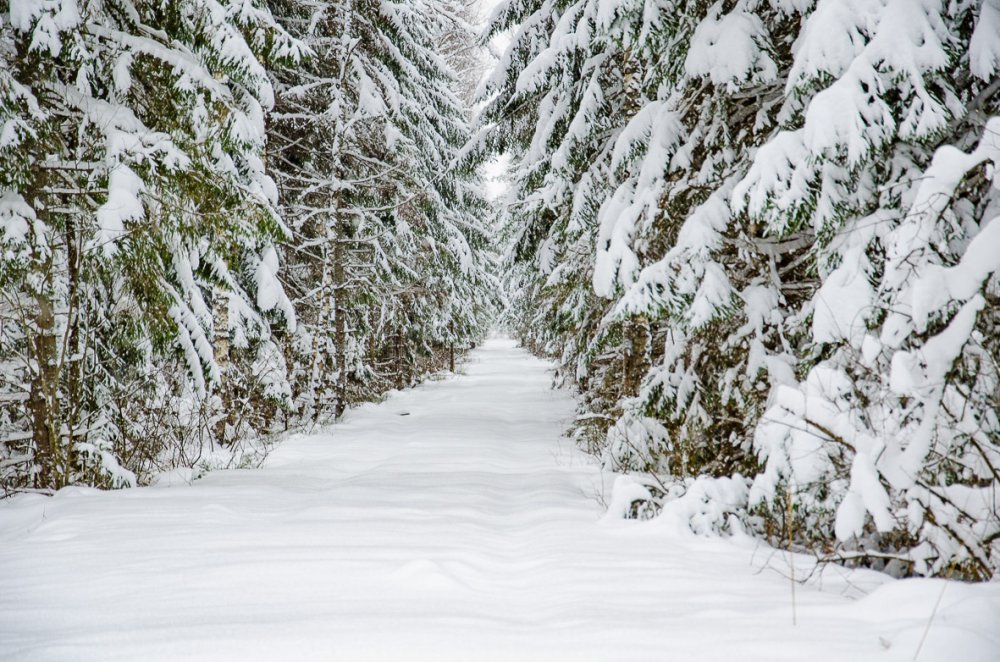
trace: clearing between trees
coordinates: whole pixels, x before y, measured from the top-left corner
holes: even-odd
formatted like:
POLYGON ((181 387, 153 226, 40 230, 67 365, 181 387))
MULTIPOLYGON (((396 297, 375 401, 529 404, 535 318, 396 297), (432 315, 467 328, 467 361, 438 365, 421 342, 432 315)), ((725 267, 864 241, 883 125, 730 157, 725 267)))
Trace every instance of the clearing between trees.
MULTIPOLYGON (((390 395, 386 401, 352 410, 336 427, 287 439, 268 459, 262 470, 216 471, 193 483, 107 492, 85 487, 64 488, 51 497, 25 493, 0 502, 0 660, 32 660, 478 660, 812 660, 1000 660, 1000 584, 970 585, 931 579, 894 580, 880 573, 831 567, 795 590, 794 619, 786 555, 740 534, 728 539, 697 537, 685 521, 698 508, 674 509, 651 521, 621 520, 614 512, 628 492, 613 496, 610 476, 562 434, 575 413, 569 393, 550 389, 549 365, 504 339, 492 339, 470 356, 463 374, 390 395)), ((811 572, 810 560, 799 555, 795 570, 800 578, 811 572)))

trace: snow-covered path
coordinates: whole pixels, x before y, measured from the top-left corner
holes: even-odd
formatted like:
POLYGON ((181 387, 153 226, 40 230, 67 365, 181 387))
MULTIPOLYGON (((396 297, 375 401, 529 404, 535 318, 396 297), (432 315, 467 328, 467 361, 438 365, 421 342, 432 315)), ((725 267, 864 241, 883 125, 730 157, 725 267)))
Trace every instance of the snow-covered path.
MULTIPOLYGON (((603 521, 601 473, 560 434, 574 411, 569 395, 550 390, 546 364, 498 339, 472 354, 465 376, 434 382, 351 412, 346 421, 320 434, 294 437, 281 445, 261 470, 215 472, 189 486, 106 492, 67 488, 51 499, 26 495, 0 504, 0 660, 555 660, 648 661, 911 660, 943 584, 931 581, 891 582, 869 572, 798 589, 798 626, 792 627, 788 582, 764 566, 769 555, 749 542, 698 538, 659 522, 603 521), (860 601, 845 596, 849 581, 882 588, 860 601)), ((995 659, 1000 653, 1000 587, 948 585, 919 660, 995 659)))

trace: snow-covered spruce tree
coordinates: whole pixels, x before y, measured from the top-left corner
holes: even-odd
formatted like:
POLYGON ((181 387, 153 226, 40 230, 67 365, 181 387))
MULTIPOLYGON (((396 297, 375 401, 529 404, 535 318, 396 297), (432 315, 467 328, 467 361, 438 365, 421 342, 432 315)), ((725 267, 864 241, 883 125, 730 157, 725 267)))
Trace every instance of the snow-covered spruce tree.
POLYGON ((154 468, 167 450, 183 455, 187 449, 163 449, 170 439, 204 438, 214 425, 213 391, 222 384, 242 398, 282 395, 280 361, 276 375, 270 339, 271 309, 291 323, 293 314, 274 276, 276 260, 272 245, 283 233, 274 211, 275 191, 263 168, 264 109, 273 99, 259 56, 295 57, 296 49, 266 12, 253 4, 206 1, 82 3, 14 0, 0 18, 0 243, 0 356, 3 408, 0 450, 4 484, 55 487, 78 481, 109 485, 134 484, 137 474, 154 468), (239 379, 229 376, 225 360, 230 343, 249 371, 239 379))
POLYGON ((483 206, 474 172, 458 164, 459 151, 468 137, 464 108, 452 89, 458 83, 434 48, 434 36, 444 30, 445 8, 433 2, 411 3, 357 0, 327 3, 274 3, 274 9, 285 26, 312 49, 304 65, 277 70, 279 104, 272 121, 271 166, 280 186, 285 214, 294 232, 288 245, 290 286, 303 323, 290 345, 297 414, 307 421, 341 413, 350 401, 368 398, 393 386, 402 386, 440 363, 421 361, 435 355, 440 362, 445 344, 467 344, 483 332, 490 313, 487 236, 479 220, 483 206))
POLYGON ((408 160, 416 176, 398 212, 419 238, 416 253, 404 259, 418 258, 411 262, 411 285, 399 301, 399 328, 408 328, 411 339, 411 358, 419 374, 443 363, 445 347, 466 346, 480 338, 490 323, 496 305, 493 247, 487 224, 491 219, 474 162, 467 157, 465 146, 470 141, 469 108, 458 95, 467 88, 472 70, 454 71, 448 62, 464 63, 457 49, 462 42, 468 48, 475 46, 467 25, 460 22, 460 8, 453 0, 424 2, 405 4, 397 23, 410 29, 411 36, 407 39, 399 27, 396 32, 401 54, 414 62, 414 74, 400 78, 404 96, 401 130, 415 148, 408 160))
MULTIPOLYGON (((557 12, 547 3, 520 20, 510 52, 493 79, 510 87, 538 79, 531 97, 542 127, 561 127, 544 113, 569 115, 560 129, 573 137, 589 130, 593 143, 581 146, 550 130, 529 143, 538 152, 568 147, 569 162, 586 173, 540 174, 550 161, 527 150, 520 162, 521 201, 537 201, 540 210, 513 208, 519 249, 531 262, 526 269, 536 292, 564 298, 574 309, 549 326, 565 364, 577 373, 589 408, 583 421, 596 424, 591 449, 604 452, 608 465, 618 468, 721 474, 754 466, 750 450, 754 406, 766 396, 769 348, 780 347, 766 305, 782 300, 768 273, 757 276, 777 251, 747 238, 748 228, 731 227, 727 193, 748 166, 747 148, 765 136, 781 91, 775 59, 790 46, 789 32, 796 19, 766 6, 763 19, 741 2, 729 13, 694 2, 671 7, 622 2, 611 9, 598 3, 577 3, 557 12), (580 63, 608 68, 605 77, 583 78, 580 63), (579 98, 601 104, 578 113, 567 99, 579 98), (563 214, 565 226, 546 221, 563 214), (563 226, 577 233, 567 240, 563 226), (537 72, 560 72, 546 79, 537 72), (739 271, 731 283, 725 272, 739 271), (772 24, 776 38, 763 28, 772 24), (565 54, 576 49, 578 61, 565 54)), ((508 111, 508 125, 497 128, 501 136, 517 135, 518 123, 530 123, 508 111)), ((525 309, 560 310, 559 304, 527 296, 525 309)), ((497 95, 519 113, 529 105, 510 93, 497 95)))
MULTIPOLYGON (((514 26, 512 46, 492 79, 494 148, 517 150, 512 231, 522 318, 536 349, 559 352, 566 367, 576 366, 585 399, 612 428, 593 446, 615 467, 680 474, 755 472, 758 457, 767 464, 752 494, 768 521, 782 528, 790 499, 800 542, 827 546, 836 535, 850 544, 844 558, 897 557, 903 571, 964 573, 982 577, 995 573, 997 444, 995 267, 981 256, 994 212, 992 114, 996 112, 998 32, 996 4, 777 2, 619 4, 604 13, 586 3, 507 3, 495 14, 494 31, 514 26), (575 152, 581 170, 600 168, 611 190, 559 171, 558 150, 579 102, 586 68, 615 52, 633 56, 634 68, 623 66, 619 85, 637 88, 637 110, 611 105, 628 122, 621 130, 604 124, 604 141, 575 152), (628 369, 614 372, 620 391, 594 388, 594 359, 629 364, 636 319, 648 322, 647 372, 637 397, 630 397, 628 369), (571 240, 563 230, 581 191, 596 191, 583 251, 572 253, 577 279, 564 279, 571 240), (594 291, 612 303, 607 309, 583 285, 592 272, 594 291), (558 319, 564 301, 573 301, 573 317, 558 319)), ((604 100, 615 98, 615 81, 594 87, 604 100)))
POLYGON ((769 411, 757 429, 756 446, 767 466, 754 485, 753 500, 780 508, 777 495, 790 492, 804 525, 836 547, 829 556, 887 565, 894 571, 987 578, 1000 570, 1000 431, 998 389, 1000 297, 997 251, 1000 241, 997 170, 1000 146, 1000 7, 993 1, 954 3, 889 1, 855 6, 821 0, 805 15, 787 84, 780 131, 758 152, 749 175, 738 186, 733 205, 747 211, 777 237, 813 233, 815 268, 822 283, 803 311, 811 339, 798 382, 774 390, 769 411))
POLYGON ((608 434, 608 452, 627 468, 654 468, 683 478, 692 475, 740 476, 756 469, 750 442, 770 386, 791 380, 795 341, 794 311, 811 286, 804 254, 812 239, 803 236, 775 239, 729 208, 730 192, 749 167, 754 148, 769 138, 782 98, 782 83, 799 19, 784 3, 735 3, 726 6, 689 2, 673 14, 660 15, 641 43, 650 63, 644 77, 653 97, 628 125, 615 147, 616 191, 602 209, 594 282, 598 291, 617 300, 603 326, 629 315, 642 315, 651 321, 651 362, 638 396, 627 403, 623 417, 608 434))
POLYGON ((635 394, 644 360, 648 325, 642 318, 622 320, 611 329, 598 331, 598 324, 610 305, 595 293, 591 284, 598 212, 610 192, 612 149, 624 123, 641 107, 644 99, 640 76, 642 54, 633 49, 632 35, 623 29, 634 7, 609 8, 596 2, 560 3, 511 2, 498 6, 485 37, 510 28, 511 44, 485 86, 486 106, 481 116, 485 148, 514 153, 511 189, 504 203, 508 249, 505 259, 511 278, 512 317, 523 338, 534 350, 558 357, 566 370, 566 378, 578 382, 583 396, 578 434, 593 451, 625 394, 635 394))
POLYGON ((478 3, 470 3, 463 0, 440 0, 436 3, 437 19, 433 34, 436 50, 448 65, 455 77, 455 93, 466 109, 471 120, 478 86, 487 71, 487 64, 477 38, 477 25, 481 20, 478 3))

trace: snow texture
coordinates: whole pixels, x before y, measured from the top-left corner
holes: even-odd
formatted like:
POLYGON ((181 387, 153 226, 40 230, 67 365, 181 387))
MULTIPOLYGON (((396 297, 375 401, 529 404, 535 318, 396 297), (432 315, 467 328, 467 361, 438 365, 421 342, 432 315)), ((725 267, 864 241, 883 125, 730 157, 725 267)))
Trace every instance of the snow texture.
POLYGON ((725 85, 731 91, 738 90, 741 84, 759 84, 773 81, 777 75, 776 64, 762 47, 768 41, 765 27, 759 17, 747 11, 742 2, 738 3, 736 11, 721 16, 722 3, 718 2, 710 9, 708 15, 695 30, 685 64, 685 70, 691 77, 706 76, 717 86, 725 85))
MULTIPOLYGON (((340 426, 287 439, 261 470, 218 471, 190 484, 190 476, 175 472, 154 487, 107 492, 82 487, 64 488, 52 498, 29 494, 0 502, 0 658, 10 661, 87 660, 591 660, 810 661, 912 660, 930 618, 934 618, 917 660, 1000 660, 1000 585, 917 580, 895 581, 879 573, 828 568, 822 580, 797 588, 797 626, 792 626, 786 559, 738 534, 728 540, 698 536, 675 523, 712 516, 701 504, 742 498, 740 483, 699 482, 669 509, 677 515, 644 522, 603 517, 598 497, 611 482, 560 434, 574 413, 570 396, 549 390, 549 366, 504 340, 493 340, 472 355, 466 375, 395 394, 383 403, 354 409, 340 426)), ((807 557, 794 557, 800 576, 811 568, 807 557)))

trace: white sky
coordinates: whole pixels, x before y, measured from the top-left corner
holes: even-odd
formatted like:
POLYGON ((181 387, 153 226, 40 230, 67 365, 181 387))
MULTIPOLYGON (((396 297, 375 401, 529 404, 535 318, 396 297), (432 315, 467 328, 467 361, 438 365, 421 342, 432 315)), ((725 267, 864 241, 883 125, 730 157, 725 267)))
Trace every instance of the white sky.
MULTIPOLYGON (((485 194, 489 200, 496 200, 505 193, 509 186, 504 176, 510 161, 508 155, 503 155, 484 165, 483 170, 485 194)), ((497 61, 495 56, 504 53, 509 43, 509 36, 506 32, 497 36, 491 41, 489 50, 482 53, 487 64, 487 70, 484 76, 489 74, 497 61)), ((479 19, 477 27, 484 28, 487 17, 501 0, 478 0, 477 4, 478 8, 479 19)))

